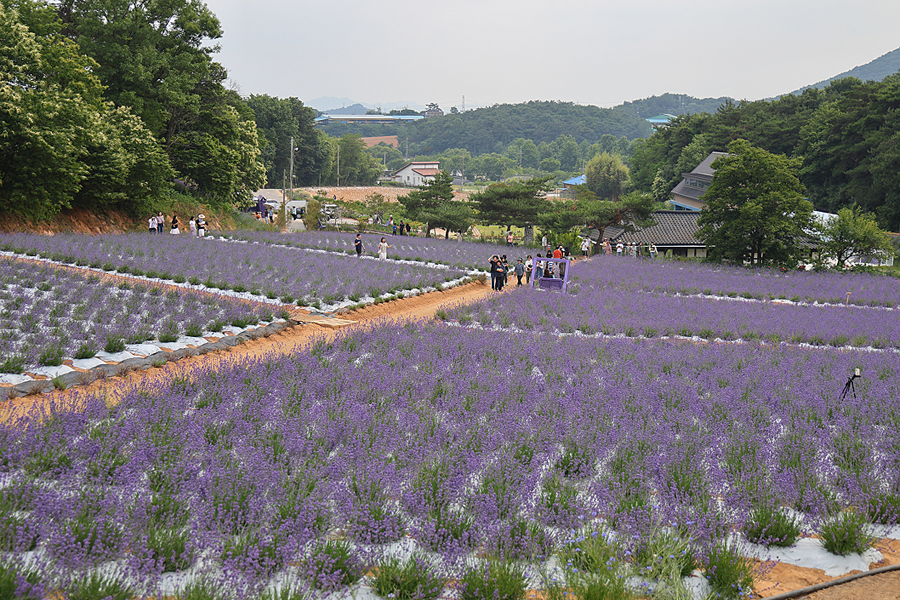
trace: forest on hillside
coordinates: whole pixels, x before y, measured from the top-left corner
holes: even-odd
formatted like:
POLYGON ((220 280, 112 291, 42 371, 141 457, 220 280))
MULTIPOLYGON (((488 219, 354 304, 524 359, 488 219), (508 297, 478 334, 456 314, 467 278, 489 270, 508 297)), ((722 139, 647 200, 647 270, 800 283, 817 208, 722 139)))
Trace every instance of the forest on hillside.
POLYGON ((638 190, 666 197, 685 172, 690 171, 712 151, 725 151, 731 140, 743 139, 770 152, 803 159, 800 178, 812 203, 818 210, 833 211, 855 203, 868 211, 876 213, 882 227, 895 231, 900 230, 900 72, 881 80, 865 82, 855 78, 840 79, 821 89, 810 88, 798 95, 789 94, 772 101, 728 102, 714 112, 679 116, 670 126, 637 143, 629 160, 632 185, 638 190))

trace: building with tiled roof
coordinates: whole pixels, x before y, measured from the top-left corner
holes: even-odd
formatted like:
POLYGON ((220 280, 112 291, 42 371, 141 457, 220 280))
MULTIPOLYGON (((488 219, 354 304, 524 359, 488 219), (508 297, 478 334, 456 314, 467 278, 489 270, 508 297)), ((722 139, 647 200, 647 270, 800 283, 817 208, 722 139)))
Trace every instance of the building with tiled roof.
POLYGON ((712 162, 719 157, 726 156, 726 152, 712 152, 694 169, 689 173, 682 173, 684 179, 672 190, 672 202, 676 210, 699 211, 706 203, 702 201, 702 197, 711 183, 715 171, 711 166, 712 162))
POLYGON ((441 171, 439 161, 414 161, 408 163, 396 171, 392 175, 392 179, 405 185, 411 187, 418 187, 423 185, 434 178, 441 171))
MULTIPOLYGON (((671 249, 673 255, 692 258, 706 258, 706 244, 695 237, 699 227, 697 222, 700 216, 700 211, 673 210, 675 211, 655 211, 652 216, 656 224, 645 228, 635 227, 630 231, 623 227, 614 225, 608 227, 604 230, 603 237, 609 239, 614 246, 619 240, 626 244, 631 243, 655 244, 661 254, 671 249)), ((592 239, 597 240, 599 236, 599 231, 595 230, 591 233, 592 239)))

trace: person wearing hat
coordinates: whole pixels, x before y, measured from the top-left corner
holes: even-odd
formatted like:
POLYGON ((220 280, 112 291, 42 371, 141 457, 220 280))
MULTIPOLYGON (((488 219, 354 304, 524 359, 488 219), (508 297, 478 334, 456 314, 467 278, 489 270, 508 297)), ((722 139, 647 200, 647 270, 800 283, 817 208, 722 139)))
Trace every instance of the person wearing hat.
POLYGON ((201 213, 197 218, 197 234, 199 238, 205 237, 206 228, 205 215, 201 213))

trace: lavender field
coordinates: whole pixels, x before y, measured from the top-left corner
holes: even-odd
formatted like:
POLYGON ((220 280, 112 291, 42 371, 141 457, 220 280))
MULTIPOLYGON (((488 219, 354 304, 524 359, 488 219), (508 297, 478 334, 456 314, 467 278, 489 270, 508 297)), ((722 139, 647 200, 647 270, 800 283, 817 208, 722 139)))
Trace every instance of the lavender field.
MULTIPOLYGON (((535 254, 534 250, 495 244, 427 238, 378 234, 363 234, 362 238, 369 255, 376 255, 381 237, 386 237, 389 244, 393 246, 388 252, 388 258, 448 265, 454 268, 468 270, 472 269, 487 270, 489 257, 495 254, 524 259, 527 254, 535 254)), ((226 233, 229 238, 269 244, 291 246, 301 248, 312 248, 350 254, 354 253, 355 233, 327 232, 312 231, 299 234, 283 234, 255 231, 238 231, 226 233)))
POLYGON ((654 261, 602 256, 598 256, 586 263, 581 264, 574 274, 585 286, 602 290, 612 287, 635 291, 646 291, 671 294, 699 294, 769 300, 780 299, 796 302, 845 304, 850 291, 849 303, 870 306, 897 307, 900 302, 900 279, 889 277, 879 277, 861 273, 803 272, 790 271, 781 273, 766 269, 742 268, 685 261, 675 262, 660 260, 654 261))
POLYGON ((142 233, 100 236, 76 235, 41 236, 26 234, 0 234, 0 250, 103 270, 204 286, 211 289, 226 289, 280 300, 288 304, 295 302, 308 305, 333 304, 343 301, 357 302, 364 297, 376 298, 384 294, 407 290, 433 288, 463 277, 465 273, 457 269, 440 269, 370 260, 361 261, 353 257, 313 252, 267 244, 253 244, 168 235, 156 236, 142 233))
POLYGON ((900 353, 839 348, 829 339, 820 347, 772 343, 778 330, 795 324, 809 342, 820 320, 842 334, 895 340, 896 311, 862 307, 806 307, 679 297, 595 286, 591 273, 605 264, 582 262, 573 265, 573 294, 518 290, 447 314, 435 322, 386 323, 317 342, 290 356, 246 361, 223 370, 196 368, 186 378, 133 390, 114 408, 93 397, 84 410, 27 416, 0 426, 0 587, 7 573, 19 572, 18 587, 32 594, 76 597, 92 585, 107 597, 254 598, 278 600, 349 597, 497 599, 524 600, 526 588, 541 589, 548 598, 749 598, 754 576, 747 558, 794 560, 788 552, 815 557, 829 574, 866 568, 882 556, 871 544, 876 536, 896 537, 900 506, 900 353), (741 344, 658 338, 677 324, 711 329, 710 338, 747 335, 741 344), (611 334, 637 330, 633 339, 572 335, 573 331, 601 333, 608 324, 611 334), (862 316, 878 315, 884 334, 862 316))
POLYGON ((276 308, 266 309, 255 304, 228 297, 215 297, 186 290, 164 290, 158 286, 126 283, 115 285, 88 273, 81 274, 29 262, 0 258, 0 373, 19 373, 38 366, 58 366, 65 359, 86 359, 105 349, 110 352, 120 351, 127 344, 139 344, 149 340, 172 341, 183 335, 198 337, 206 332, 221 331, 224 326, 244 326, 272 319, 276 308))
POLYGON ((862 306, 787 304, 772 302, 750 302, 721 298, 673 296, 659 293, 583 284, 586 278, 582 271, 587 262, 573 266, 576 283, 571 295, 560 296, 529 288, 512 295, 506 294, 477 305, 465 306, 450 312, 445 318, 463 325, 474 325, 487 329, 509 329, 569 334, 639 337, 681 337, 733 341, 805 344, 838 347, 850 346, 880 349, 900 347, 900 318, 894 311, 862 306))

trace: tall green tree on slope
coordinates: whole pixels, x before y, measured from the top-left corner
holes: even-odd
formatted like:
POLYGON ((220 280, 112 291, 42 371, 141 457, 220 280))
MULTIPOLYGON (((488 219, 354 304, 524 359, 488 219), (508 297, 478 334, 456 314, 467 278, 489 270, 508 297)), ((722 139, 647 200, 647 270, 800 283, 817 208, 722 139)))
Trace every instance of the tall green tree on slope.
POLYGON ((142 123, 126 108, 114 109, 102 99, 103 88, 93 72, 97 63, 79 53, 75 44, 54 34, 58 24, 53 14, 27 3, 26 17, 35 24, 38 36, 19 20, 18 11, 8 10, 0 2, 0 209, 39 219, 51 217, 63 209, 75 206, 115 205, 135 209, 165 195, 172 173, 165 155, 142 123))
POLYGON ((800 254, 799 242, 811 228, 812 204, 804 198, 804 188, 797 176, 801 160, 773 154, 753 146, 745 140, 736 140, 728 145, 728 155, 717 159, 711 164, 716 173, 703 199, 707 204, 701 211, 698 236, 710 246, 709 255, 712 260, 726 260, 737 263, 779 264, 790 261, 800 254))

